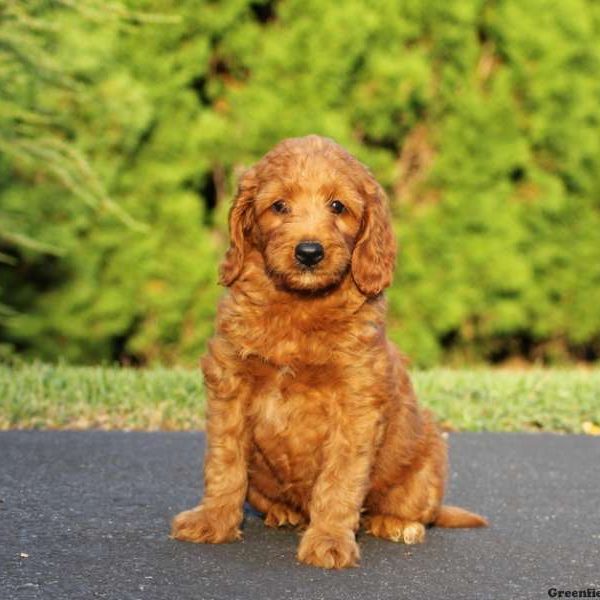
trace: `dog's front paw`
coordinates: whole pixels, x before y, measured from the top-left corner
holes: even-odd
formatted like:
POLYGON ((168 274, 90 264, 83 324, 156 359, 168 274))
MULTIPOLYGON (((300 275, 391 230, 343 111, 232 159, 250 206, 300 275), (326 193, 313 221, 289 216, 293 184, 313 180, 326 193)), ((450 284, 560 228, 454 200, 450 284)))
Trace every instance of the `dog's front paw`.
POLYGON ((298 551, 298 558, 300 562, 319 567, 331 569, 357 566, 359 558, 359 549, 355 539, 355 533, 351 530, 345 530, 334 532, 313 527, 309 527, 303 536, 298 551))
POLYGON ((200 543, 221 543, 234 541, 241 538, 241 532, 239 528, 242 517, 241 509, 208 508, 201 506, 180 513, 172 520, 171 537, 181 541, 200 543))

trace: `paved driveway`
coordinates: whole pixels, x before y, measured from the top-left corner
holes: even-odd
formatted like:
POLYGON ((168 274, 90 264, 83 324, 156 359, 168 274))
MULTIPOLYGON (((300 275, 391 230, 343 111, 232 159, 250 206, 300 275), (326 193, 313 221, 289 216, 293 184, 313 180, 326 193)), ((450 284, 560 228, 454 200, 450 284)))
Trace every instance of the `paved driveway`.
POLYGON ((451 434, 451 470, 448 501, 476 510, 490 519, 492 527, 481 530, 430 530, 424 546, 404 546, 359 534, 362 556, 360 568, 333 573, 300 565, 294 560, 298 537, 294 531, 267 529, 256 515, 247 514, 243 542, 218 546, 184 544, 168 539, 169 517, 199 501, 204 437, 197 433, 53 432, 1 432, 0 437, 0 599, 78 599, 82 598, 194 600, 230 599, 285 600, 487 598, 491 599, 548 598, 550 588, 566 591, 595 588, 600 598, 600 438, 538 434, 451 434))

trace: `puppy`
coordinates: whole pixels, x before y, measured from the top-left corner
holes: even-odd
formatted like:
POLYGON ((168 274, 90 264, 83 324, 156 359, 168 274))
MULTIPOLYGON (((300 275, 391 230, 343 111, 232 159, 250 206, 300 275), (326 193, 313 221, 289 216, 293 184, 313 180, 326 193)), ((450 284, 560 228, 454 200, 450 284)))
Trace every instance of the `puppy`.
POLYGON ((447 527, 478 527, 487 524, 484 518, 459 508, 442 505, 447 466, 447 448, 429 413, 419 408, 402 357, 385 336, 385 301, 382 293, 392 280, 396 250, 385 193, 368 170, 335 142, 315 135, 282 141, 242 177, 230 215, 230 246, 221 267, 220 281, 230 289, 219 305, 215 333, 202 364, 207 392, 207 449, 205 469, 205 495, 200 505, 174 517, 171 537, 191 542, 218 543, 240 539, 244 500, 264 515, 266 526, 299 526, 304 528, 297 555, 302 563, 328 568, 356 566, 360 553, 355 537, 360 521, 370 535, 408 544, 423 542, 426 524, 447 527))

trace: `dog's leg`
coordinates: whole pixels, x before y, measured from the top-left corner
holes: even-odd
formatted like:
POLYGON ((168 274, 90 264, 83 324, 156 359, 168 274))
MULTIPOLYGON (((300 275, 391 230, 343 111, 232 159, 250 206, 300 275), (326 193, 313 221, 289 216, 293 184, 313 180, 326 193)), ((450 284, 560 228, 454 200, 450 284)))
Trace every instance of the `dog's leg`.
POLYGON ((194 509, 182 512, 173 519, 171 536, 179 540, 194 542, 217 543, 232 541, 241 538, 240 526, 243 516, 243 504, 247 490, 247 472, 249 435, 245 420, 245 405, 249 390, 247 385, 236 375, 225 370, 223 361, 217 361, 213 353, 203 361, 207 391, 207 449, 204 472, 205 486, 205 495, 200 505, 194 509))
POLYGON ((425 538, 425 525, 433 522, 441 504, 443 489, 443 482, 431 463, 426 463, 416 473, 411 473, 402 481, 377 495, 377 500, 368 498, 366 503, 367 513, 363 519, 363 525, 366 531, 372 535, 393 541, 408 544, 422 543, 425 538))
POLYGON ((249 466, 249 479, 247 500, 255 509, 264 514, 264 522, 268 527, 299 526, 305 525, 307 520, 300 510, 287 502, 282 484, 276 477, 259 449, 255 448, 250 457, 249 466))
MULTIPOLYGON (((419 454, 413 465, 397 465, 398 474, 394 476, 387 472, 385 480, 395 480, 393 484, 386 488, 381 486, 381 480, 376 471, 375 478, 380 480, 368 495, 365 502, 366 513, 363 518, 362 523, 366 531, 372 535, 392 541, 413 544, 424 542, 425 536, 425 525, 433 522, 441 505, 444 489, 447 456, 445 445, 436 428, 425 415, 422 422, 423 428, 421 434, 424 441, 423 447, 427 449, 427 454, 419 454)), ((392 448, 384 445, 380 453, 392 456, 401 454, 392 448)), ((389 441, 393 444, 403 441, 395 438, 389 441)))
POLYGON ((310 524, 301 541, 298 552, 298 559, 304 563, 327 568, 338 568, 356 566, 359 556, 359 551, 355 536, 359 522, 360 510, 368 485, 368 479, 379 429, 378 415, 373 410, 367 420, 364 414, 359 418, 355 418, 351 415, 344 415, 343 420, 331 433, 330 437, 326 443, 325 462, 312 492, 310 504, 310 524))

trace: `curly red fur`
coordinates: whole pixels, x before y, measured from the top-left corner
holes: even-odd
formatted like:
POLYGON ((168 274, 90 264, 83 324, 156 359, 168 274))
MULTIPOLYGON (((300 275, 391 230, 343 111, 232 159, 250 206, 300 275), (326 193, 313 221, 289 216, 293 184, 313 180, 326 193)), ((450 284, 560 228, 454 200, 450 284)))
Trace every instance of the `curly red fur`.
POLYGON ((402 358, 385 337, 385 302, 382 292, 391 282, 396 252, 386 196, 367 168, 332 141, 316 136, 282 141, 242 178, 230 215, 230 247, 221 268, 221 282, 230 288, 218 308, 216 333, 202 362, 208 396, 205 495, 199 507, 179 514, 173 521, 172 537, 183 540, 215 543, 239 539, 245 499, 264 514, 267 526, 297 525, 306 527, 297 554, 301 562, 331 569, 355 565, 360 555, 355 536, 361 518, 368 533, 407 544, 423 541, 425 524, 453 527, 485 525, 485 519, 463 510, 442 506, 447 460, 446 446, 429 413, 419 408, 402 358), (322 244, 323 259, 307 268, 296 256, 297 245, 306 241, 322 244))

